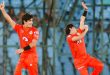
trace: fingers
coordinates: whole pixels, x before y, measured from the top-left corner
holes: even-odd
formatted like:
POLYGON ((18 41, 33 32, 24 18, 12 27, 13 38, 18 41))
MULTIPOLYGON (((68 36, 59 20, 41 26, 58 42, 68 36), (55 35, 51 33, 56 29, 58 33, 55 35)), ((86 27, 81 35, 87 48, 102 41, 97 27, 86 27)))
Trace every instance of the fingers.
POLYGON ((4 8, 4 2, 3 0, 2 5, 4 8))
POLYGON ((4 7, 5 4, 4 1, 0 4, 1 7, 4 7))
POLYGON ((88 8, 84 2, 82 2, 82 7, 86 10, 88 10, 88 8))
POLYGON ((4 5, 4 0, 2 3, 3 7, 4 5))
POLYGON ((20 51, 16 50, 16 54, 19 54, 19 52, 20 51))
POLYGON ((21 49, 17 49, 19 50, 16 50, 16 54, 19 54, 23 52, 25 50, 21 49))

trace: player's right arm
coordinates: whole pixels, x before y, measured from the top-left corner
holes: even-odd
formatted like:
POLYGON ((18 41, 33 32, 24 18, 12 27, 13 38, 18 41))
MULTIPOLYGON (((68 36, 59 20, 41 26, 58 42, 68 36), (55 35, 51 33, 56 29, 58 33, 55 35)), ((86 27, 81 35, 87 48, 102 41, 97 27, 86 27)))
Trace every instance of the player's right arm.
POLYGON ((12 27, 13 28, 14 28, 16 24, 7 13, 5 9, 5 5, 4 2, 0 4, 0 9, 4 17, 12 27))
POLYGON ((84 9, 84 12, 80 19, 80 24, 79 28, 82 30, 84 30, 84 24, 86 17, 88 9, 88 8, 84 2, 82 2, 82 5, 84 9))
POLYGON ((86 34, 88 30, 88 26, 86 25, 85 24, 84 31, 78 36, 76 36, 72 37, 72 41, 77 41, 82 39, 86 34))

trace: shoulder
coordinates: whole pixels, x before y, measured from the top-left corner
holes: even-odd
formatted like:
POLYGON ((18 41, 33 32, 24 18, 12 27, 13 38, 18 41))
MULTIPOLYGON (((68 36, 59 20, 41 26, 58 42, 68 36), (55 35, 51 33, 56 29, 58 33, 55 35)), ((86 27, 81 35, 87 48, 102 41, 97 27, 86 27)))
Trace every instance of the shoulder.
POLYGON ((17 24, 14 26, 19 27, 23 27, 23 25, 21 24, 17 24))
POLYGON ((72 41, 73 37, 76 37, 78 35, 76 34, 71 34, 67 36, 66 40, 68 41, 72 41))
POLYGON ((76 32, 75 34, 70 34, 66 37, 68 38, 71 38, 77 36, 76 32))
POLYGON ((24 26, 21 24, 15 24, 18 26, 24 26))
POLYGON ((66 39, 67 41, 72 38, 72 35, 67 35, 66 39))
POLYGON ((14 28, 15 30, 19 30, 18 29, 23 27, 23 25, 21 24, 16 24, 14 28))
POLYGON ((82 31, 85 31, 80 28, 79 28, 76 30, 80 33, 84 32, 82 31))
POLYGON ((73 35, 67 35, 67 38, 69 38, 73 35))
POLYGON ((39 30, 35 27, 32 27, 33 32, 34 31, 38 31, 39 30))
POLYGON ((32 30, 35 35, 39 35, 39 32, 37 28, 33 27, 32 26, 32 30))

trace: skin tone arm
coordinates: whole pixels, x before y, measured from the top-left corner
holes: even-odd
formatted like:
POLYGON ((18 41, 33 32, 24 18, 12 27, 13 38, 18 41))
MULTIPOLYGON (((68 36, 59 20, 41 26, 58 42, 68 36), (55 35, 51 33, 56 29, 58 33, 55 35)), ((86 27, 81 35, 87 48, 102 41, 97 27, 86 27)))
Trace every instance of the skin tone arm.
POLYGON ((86 34, 88 30, 88 26, 86 25, 85 24, 84 31, 85 32, 83 32, 78 36, 72 38, 72 41, 77 41, 83 38, 86 34))
POLYGON ((4 2, 0 4, 0 9, 4 17, 12 27, 13 28, 14 28, 16 24, 7 13, 5 9, 5 5, 4 2))
MULTIPOLYGON (((86 17, 82 15, 80 19, 80 24, 79 28, 82 30, 86 29, 85 28, 84 24, 85 20, 86 17)), ((88 11, 88 8, 84 2, 82 2, 82 6, 84 9, 84 11, 88 11)))
MULTIPOLYGON (((36 46, 36 44, 37 40, 35 39, 33 39, 31 43, 29 45, 31 48, 36 46)), ((21 48, 17 50, 16 49, 16 54, 19 54, 23 52, 24 50, 25 49, 21 48)))
MULTIPOLYGON (((80 23, 79 29, 80 28, 82 30, 84 30, 80 35, 72 38, 72 41, 77 41, 83 38, 86 34, 88 30, 88 26, 86 25, 84 25, 85 19, 86 17, 85 16, 81 16, 80 23)), ((82 2, 82 5, 85 11, 88 11, 88 8, 84 2, 82 2)))
MULTIPOLYGON (((5 6, 4 2, 0 4, 0 9, 4 17, 12 27, 13 28, 14 28, 16 24, 6 12, 4 8, 5 6)), ((35 46, 36 46, 36 44, 37 40, 35 39, 33 39, 31 43, 29 45, 31 48, 35 46)), ((18 54, 23 52, 24 50, 25 49, 21 48, 17 50, 16 51, 17 55, 18 54)))

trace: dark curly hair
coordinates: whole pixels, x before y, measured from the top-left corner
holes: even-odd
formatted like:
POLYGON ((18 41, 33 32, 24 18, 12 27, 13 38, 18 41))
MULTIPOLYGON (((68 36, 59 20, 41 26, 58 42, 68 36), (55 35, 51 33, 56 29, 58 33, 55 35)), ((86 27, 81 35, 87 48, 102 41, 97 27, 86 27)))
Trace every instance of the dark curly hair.
POLYGON ((29 14, 30 13, 25 13, 22 17, 22 23, 23 25, 25 20, 26 22, 32 18, 33 18, 33 15, 29 14))
POLYGON ((72 24, 68 24, 65 29, 66 35, 69 35, 70 33, 70 29, 68 29, 74 27, 74 25, 72 24))

